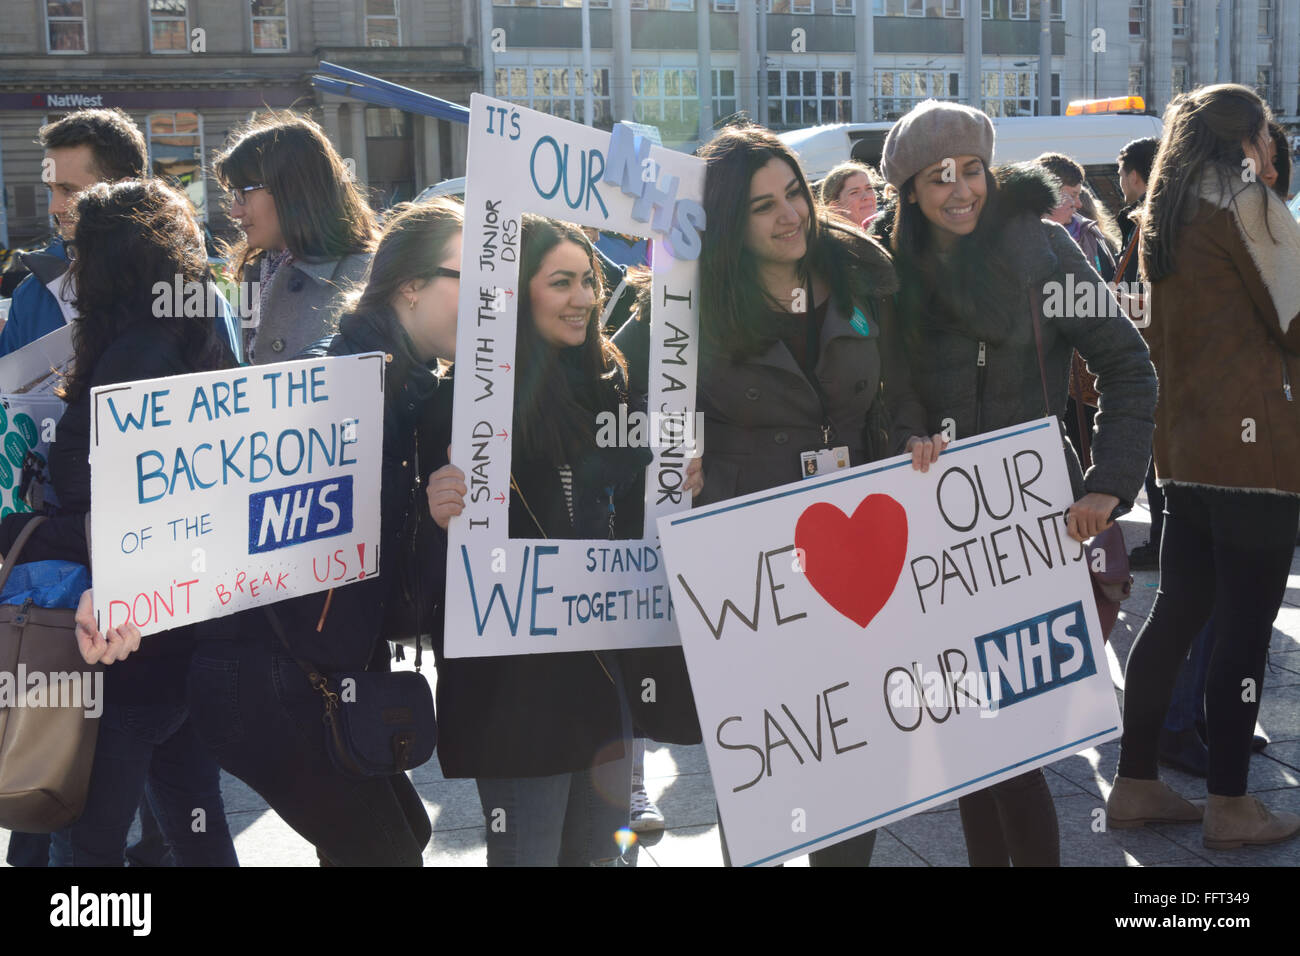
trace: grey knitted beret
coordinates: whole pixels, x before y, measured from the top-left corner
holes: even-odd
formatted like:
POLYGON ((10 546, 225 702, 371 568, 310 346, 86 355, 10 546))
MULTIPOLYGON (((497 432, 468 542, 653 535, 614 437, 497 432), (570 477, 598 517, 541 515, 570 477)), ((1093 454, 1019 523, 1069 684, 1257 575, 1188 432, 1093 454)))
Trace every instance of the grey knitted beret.
POLYGON ((990 118, 983 112, 959 103, 930 99, 919 104, 896 122, 887 135, 883 150, 881 171, 889 183, 899 189, 921 170, 948 157, 967 155, 978 156, 988 168, 991 164, 994 142, 994 130, 990 118))

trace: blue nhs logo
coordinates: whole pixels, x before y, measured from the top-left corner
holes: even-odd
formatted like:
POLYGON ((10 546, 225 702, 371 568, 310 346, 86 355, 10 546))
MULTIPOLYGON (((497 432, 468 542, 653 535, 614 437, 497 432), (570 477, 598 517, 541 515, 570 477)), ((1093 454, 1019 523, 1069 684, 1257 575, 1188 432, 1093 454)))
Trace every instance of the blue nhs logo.
POLYGON ((1096 668, 1082 603, 1074 603, 976 637, 975 644, 980 665, 992 698, 1000 708, 1094 675, 1096 668))

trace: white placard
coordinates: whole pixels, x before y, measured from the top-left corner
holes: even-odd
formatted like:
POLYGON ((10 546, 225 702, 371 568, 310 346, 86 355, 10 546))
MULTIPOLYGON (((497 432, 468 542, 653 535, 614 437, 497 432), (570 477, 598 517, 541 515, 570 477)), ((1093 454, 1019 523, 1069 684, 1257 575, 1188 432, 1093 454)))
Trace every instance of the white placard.
POLYGON ((1072 501, 1058 424, 1047 419, 953 443, 926 475, 911 470, 909 455, 731 500, 659 522, 687 662, 730 853, 737 865, 772 864, 876 828, 1119 736, 1119 720, 1087 571, 1088 553, 1067 536, 1062 514, 1072 501))
POLYGON ((146 380, 94 388, 91 397, 92 573, 101 630, 130 618, 146 634, 346 584, 378 573, 384 355, 371 353, 146 380))
POLYGON ((73 357, 73 348, 71 340, 72 325, 66 325, 0 358, 0 393, 52 394, 60 379, 59 373, 65 372, 70 365, 73 357))
POLYGON ((466 207, 455 384, 452 460, 466 472, 469 491, 465 511, 450 523, 445 644, 448 657, 487 656, 676 644, 677 636, 654 521, 690 505, 681 489, 694 422, 697 359, 698 257, 704 221, 701 201, 705 164, 696 158, 652 145, 620 126, 612 134, 477 94, 471 96, 466 207), (646 532, 641 540, 605 541, 510 539, 508 529, 521 214, 528 212, 653 240, 653 301, 649 371, 650 433, 668 438, 657 442, 645 482, 646 532))

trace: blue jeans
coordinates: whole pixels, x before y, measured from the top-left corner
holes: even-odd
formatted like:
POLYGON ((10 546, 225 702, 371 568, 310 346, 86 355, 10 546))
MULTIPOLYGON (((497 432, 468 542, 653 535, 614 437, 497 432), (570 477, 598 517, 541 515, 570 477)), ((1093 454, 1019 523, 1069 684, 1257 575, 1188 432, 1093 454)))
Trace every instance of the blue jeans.
POLYGON ((108 699, 101 717, 85 812, 75 823, 51 836, 50 866, 124 866, 127 835, 143 794, 147 798, 179 866, 237 866, 237 861, 221 798, 219 768, 194 731, 184 704, 117 706, 108 699))
POLYGON ((1206 682, 1213 645, 1212 632, 1214 622, 1212 617, 1197 635, 1192 644, 1188 655, 1180 667, 1169 708, 1164 719, 1164 729, 1175 733, 1195 729, 1198 723, 1203 726, 1205 721, 1204 700, 1206 682))
MULTIPOLYGON (((480 778, 476 779, 487 830, 488 866, 553 866, 630 865, 635 862, 635 851, 625 854, 618 836, 629 837, 632 764, 632 721, 628 705, 620 690, 621 757, 584 770, 549 776, 525 778, 480 778)), ((603 660, 618 687, 622 682, 612 654, 603 660)))
POLYGON ((335 769, 325 749, 322 700, 293 659, 273 652, 263 641, 203 640, 196 644, 189 677, 190 703, 196 727, 223 768, 256 790, 289 826, 314 845, 322 859, 336 866, 420 866, 432 827, 420 797, 405 773, 354 780, 335 769))

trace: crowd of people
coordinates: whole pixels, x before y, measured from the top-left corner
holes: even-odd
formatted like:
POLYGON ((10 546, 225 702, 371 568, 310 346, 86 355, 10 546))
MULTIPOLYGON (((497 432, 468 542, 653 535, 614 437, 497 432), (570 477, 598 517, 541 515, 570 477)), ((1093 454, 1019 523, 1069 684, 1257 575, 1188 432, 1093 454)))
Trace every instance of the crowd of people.
MULTIPOLYGON (((1247 87, 1219 84, 1179 96, 1168 109, 1162 138, 1131 142, 1117 159, 1125 206, 1111 216, 1068 155, 995 169, 993 124, 983 112, 951 102, 922 102, 890 129, 879 168, 847 161, 811 185, 797 157, 767 128, 740 122, 705 143, 698 398, 706 433, 684 484, 699 506, 798 480, 802 451, 838 445, 853 465, 904 454, 918 472, 936 465, 949 441, 1056 415, 1073 490, 1067 533, 1081 543, 1103 533, 1148 490, 1153 537, 1133 550, 1133 566, 1159 566, 1161 589, 1128 659, 1120 765, 1106 804, 1111 827, 1201 821, 1208 848, 1274 843, 1300 833, 1300 816, 1270 811, 1245 791, 1260 696, 1240 693, 1247 677, 1262 691, 1270 629, 1282 600, 1300 518, 1300 412, 1289 383, 1300 380, 1300 228, 1285 208, 1291 157, 1266 105, 1247 87), (1103 288, 1117 309, 1048 315, 1041 303, 1052 285, 1103 288), (1209 782, 1205 806, 1191 804, 1158 779, 1159 761, 1198 766, 1209 782), (1242 442, 1242 419, 1260 421, 1259 441, 1242 442)), ((321 672, 388 671, 395 640, 433 635, 440 770, 477 783, 491 865, 622 865, 628 826, 664 824, 644 792, 644 738, 675 739, 694 722, 688 701, 670 734, 639 709, 627 672, 685 675, 680 648, 446 659, 442 645, 448 526, 465 510, 467 463, 449 457, 464 208, 451 197, 401 205, 376 217, 321 128, 303 115, 273 113, 234 133, 212 166, 242 237, 226 254, 240 301, 185 318, 159 318, 149 302, 157 282, 213 282, 202 233, 186 196, 145 175, 144 138, 123 112, 88 109, 42 128, 40 141, 55 164, 51 209, 60 233, 43 254, 66 271, 70 305, 33 275, 16 290, 0 353, 8 353, 71 321, 73 350, 50 466, 59 504, 21 556, 89 564, 89 391, 95 386, 251 364, 380 351, 386 354, 380 513, 383 576, 146 638, 130 622, 100 633, 89 589, 78 607, 77 638, 85 661, 110 666, 85 813, 57 834, 11 834, 8 860, 15 865, 237 864, 220 794, 220 769, 243 780, 316 849, 322 865, 420 865, 433 828, 406 773, 359 777, 340 772, 321 733, 320 690, 298 662, 307 657, 321 672), (126 846, 138 812, 146 839, 126 846)), ((645 355, 652 318, 647 269, 614 267, 580 226, 528 214, 522 220, 509 526, 513 538, 640 539, 648 448, 604 446, 595 439, 598 415, 646 406, 645 355), (605 309, 616 284, 626 307, 605 309)), ((1040 768, 960 798, 960 816, 971 866, 1059 866, 1058 816, 1040 768)), ((814 866, 868 866, 876 836, 872 831, 812 853, 814 866)), ((0 523, 0 553, 7 552, 32 515, 15 513, 0 523)))

